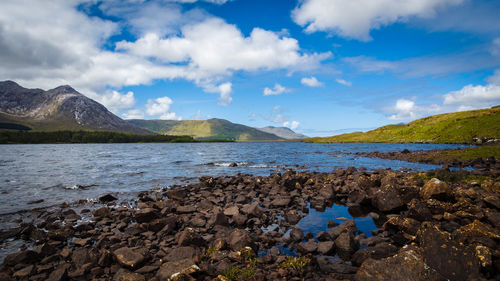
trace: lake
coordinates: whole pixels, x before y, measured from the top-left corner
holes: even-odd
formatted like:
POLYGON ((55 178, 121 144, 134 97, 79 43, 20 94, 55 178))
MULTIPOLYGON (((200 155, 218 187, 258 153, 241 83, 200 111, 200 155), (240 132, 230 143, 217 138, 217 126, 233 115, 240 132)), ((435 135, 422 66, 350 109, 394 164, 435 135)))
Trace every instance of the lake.
POLYGON ((385 152, 407 150, 426 150, 465 147, 461 145, 429 144, 321 144, 287 142, 263 143, 164 143, 132 144, 55 144, 23 145, 0 145, 0 214, 47 206, 84 199, 92 200, 105 193, 116 193, 127 194, 154 188, 194 182, 202 175, 220 176, 241 173, 256 175, 268 175, 273 172, 282 172, 289 168, 297 170, 328 172, 338 168, 355 167, 365 167, 369 170, 384 168, 398 169, 405 168, 416 170, 431 170, 440 166, 391 160, 370 158, 351 154, 357 152, 385 152), (232 162, 238 163, 238 167, 229 167, 232 162))

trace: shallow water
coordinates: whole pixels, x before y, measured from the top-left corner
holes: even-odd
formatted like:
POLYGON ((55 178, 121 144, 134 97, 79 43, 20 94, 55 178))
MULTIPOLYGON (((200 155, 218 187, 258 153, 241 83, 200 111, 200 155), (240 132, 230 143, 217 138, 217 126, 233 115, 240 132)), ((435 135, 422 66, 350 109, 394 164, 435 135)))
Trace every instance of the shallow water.
POLYGON ((109 192, 126 193, 147 190, 158 186, 166 186, 196 182, 200 175, 220 176, 241 173, 256 175, 268 175, 273 172, 281 172, 289 168, 300 170, 328 172, 338 168, 345 168, 350 166, 365 167, 369 170, 381 168, 427 170, 434 169, 439 166, 392 160, 370 158, 349 154, 357 152, 416 150, 442 149, 464 147, 459 145, 429 144, 320 144, 298 143, 183 143, 177 144, 157 143, 155 144, 56 144, 24 145, 0 145, 0 214, 84 199, 92 199, 109 192), (228 167, 231 162, 237 162, 239 167, 228 167))

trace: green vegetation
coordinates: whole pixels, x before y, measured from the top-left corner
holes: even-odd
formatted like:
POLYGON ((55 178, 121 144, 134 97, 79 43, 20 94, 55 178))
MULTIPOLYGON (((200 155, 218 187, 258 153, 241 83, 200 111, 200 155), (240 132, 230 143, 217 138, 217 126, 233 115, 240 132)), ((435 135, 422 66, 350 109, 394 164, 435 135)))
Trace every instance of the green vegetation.
POLYGON ((288 256, 284 262, 280 264, 281 269, 282 268, 289 269, 293 269, 299 271, 303 270, 311 261, 311 259, 303 256, 298 257, 294 257, 288 256))
POLYGON ((197 141, 188 136, 151 135, 137 135, 112 132, 98 131, 66 131, 44 132, 30 132, 8 131, 0 132, 0 144, 12 144, 16 143, 21 144, 50 143, 126 143, 149 142, 194 142, 197 141))
POLYGON ((486 145, 484 146, 453 150, 446 150, 438 151, 436 156, 432 156, 432 159, 437 159, 443 162, 452 161, 456 159, 457 160, 464 162, 471 160, 480 158, 485 159, 488 157, 492 156, 496 159, 500 159, 500 145, 486 145))
POLYGON ((326 143, 331 142, 380 142, 397 143, 401 142, 405 143, 412 142, 437 143, 473 143, 474 138, 500 139, 500 105, 490 109, 486 109, 451 113, 436 115, 416 120, 407 124, 399 125, 390 125, 366 132, 358 132, 323 138, 311 138, 304 140, 308 142, 326 143))
POLYGON ((433 178, 437 178, 444 182, 453 183, 459 183, 457 182, 468 184, 474 183, 481 184, 484 182, 494 182, 496 178, 492 176, 478 175, 471 174, 465 171, 449 171, 440 169, 435 171, 431 171, 426 173, 414 174, 413 178, 416 182, 417 186, 423 187, 427 181, 433 178))
POLYGON ((254 128, 234 123, 221 119, 211 119, 207 120, 187 120, 183 121, 167 120, 127 120, 132 124, 155 133, 173 135, 188 135, 200 140, 221 139, 240 141, 264 141, 283 140, 283 139, 273 134, 267 133, 254 128))

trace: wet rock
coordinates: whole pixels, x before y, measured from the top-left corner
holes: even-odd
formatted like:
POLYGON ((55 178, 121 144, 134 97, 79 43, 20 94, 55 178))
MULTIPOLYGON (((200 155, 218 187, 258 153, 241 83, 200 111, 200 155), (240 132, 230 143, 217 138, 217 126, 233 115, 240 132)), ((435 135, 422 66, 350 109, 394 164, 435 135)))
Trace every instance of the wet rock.
POLYGON ((302 229, 298 228, 293 228, 290 233, 290 237, 292 240, 293 241, 303 241, 301 240, 305 237, 304 236, 302 229))
POLYGON ((334 221, 329 220, 327 223, 327 227, 330 228, 331 228, 335 227, 339 225, 340 224, 334 221))
POLYGON ((135 217, 134 215, 135 220, 139 223, 146 223, 158 218, 159 216, 159 211, 153 208, 143 208, 145 209, 141 209, 135 212, 135 217))
POLYGON ((174 280, 174 278, 180 278, 176 280, 180 280, 181 275, 187 275, 192 274, 200 270, 198 266, 190 259, 182 259, 184 260, 179 260, 165 263, 161 266, 156 275, 159 281, 174 280))
POLYGON ((107 207, 104 207, 97 209, 93 211, 93 216, 98 218, 102 218, 111 216, 111 212, 110 211, 107 207))
POLYGON ((359 248, 359 243, 358 241, 354 239, 354 235, 352 233, 348 232, 343 232, 335 239, 334 244, 335 242, 335 248, 340 257, 345 260, 349 260, 352 254, 358 250, 359 248))
POLYGON ((436 281, 447 280, 433 269, 428 267, 421 256, 416 249, 406 248, 394 256, 378 260, 370 259, 366 260, 360 267, 355 276, 355 280, 362 281, 376 281, 380 280, 397 281, 403 280, 422 281, 436 281))
POLYGON ((325 255, 329 255, 333 253, 335 251, 334 242, 330 241, 324 241, 318 243, 318 252, 321 254, 325 255))
POLYGON ((450 233, 441 230, 436 226, 429 223, 424 223, 418 233, 418 238, 420 246, 422 249, 422 256, 425 263, 430 267, 434 269, 446 278, 456 280, 465 280, 476 277, 479 272, 479 263, 475 256, 475 252, 472 248, 452 239, 450 233))
POLYGON ((239 165, 235 162, 233 162, 229 164, 229 167, 236 167, 239 165))
POLYGON ((445 199, 451 192, 449 186, 444 182, 436 178, 432 178, 432 179, 426 182, 421 191, 421 196, 425 199, 435 198, 436 199, 445 199))
POLYGON ((183 189, 172 189, 168 191, 167 190, 166 194, 169 199, 171 199, 179 201, 185 200, 184 199, 187 195, 187 191, 183 189))
POLYGON ((253 242, 248 232, 248 231, 241 229, 235 228, 230 234, 227 241, 230 248, 234 250, 235 251, 237 251, 247 246, 253 247, 253 242))
POLYGON ((285 217, 286 221, 292 225, 293 225, 297 224, 300 220, 301 218, 300 214, 296 211, 294 210, 290 210, 292 211, 287 212, 284 217, 285 217))
POLYGON ((99 197, 99 201, 102 203, 106 203, 114 201, 118 200, 117 199, 117 198, 110 194, 106 194, 106 195, 99 197))
POLYGON ((144 256, 141 254, 135 249, 130 248, 126 247, 122 247, 114 251, 113 255, 114 254, 118 262, 123 266, 130 268, 138 268, 144 260, 144 256))
POLYGON ((200 247, 206 245, 206 241, 196 232, 191 228, 186 228, 185 230, 181 232, 177 240, 178 245, 181 246, 189 246, 191 245, 200 247))
POLYGON ((323 231, 321 231, 317 233, 316 237, 318 240, 319 241, 328 241, 330 240, 330 236, 327 232, 323 231))
POLYGON ((133 273, 123 268, 122 268, 118 270, 113 277, 113 281, 145 281, 146 279, 144 276, 138 273, 133 273))
POLYGON ((304 254, 313 253, 315 253, 318 249, 318 243, 313 239, 309 239, 308 241, 299 243, 296 247, 298 251, 304 254))

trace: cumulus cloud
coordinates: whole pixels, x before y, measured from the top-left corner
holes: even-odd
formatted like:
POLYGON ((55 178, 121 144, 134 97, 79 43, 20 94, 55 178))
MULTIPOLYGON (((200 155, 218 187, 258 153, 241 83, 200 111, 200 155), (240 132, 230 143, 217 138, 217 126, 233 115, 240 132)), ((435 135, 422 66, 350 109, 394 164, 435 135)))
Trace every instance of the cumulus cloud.
POLYGON ((145 114, 144 114, 143 110, 137 109, 130 109, 132 110, 128 110, 126 113, 122 114, 123 118, 126 119, 143 119, 145 118, 145 114))
POLYGON ((157 98, 153 100, 149 99, 147 104, 146 105, 146 111, 147 115, 152 116, 158 116, 160 120, 161 119, 166 120, 181 120, 182 118, 178 116, 174 112, 170 112, 170 107, 173 102, 169 97, 165 96, 163 97, 157 98))
POLYGON ((283 123, 283 126, 286 127, 290 128, 291 130, 295 130, 300 124, 300 122, 296 121, 287 121, 283 123))
POLYGON ((345 86, 351 86, 352 84, 352 82, 348 81, 347 81, 343 79, 338 78, 337 80, 336 78, 336 82, 345 86))
POLYGON ((490 83, 486 85, 467 85, 458 91, 454 91, 441 95, 442 103, 425 104, 417 105, 416 101, 402 98, 397 100, 394 106, 387 110, 394 113, 388 117, 392 120, 408 121, 435 114, 441 113, 479 109, 500 105, 500 70, 496 70, 494 75, 486 80, 490 83))
MULTIPOLYGON (((274 32, 256 28, 246 37, 237 27, 197 9, 185 9, 171 1, 125 1, 108 1, 89 2, 58 0, 50 1, 50 5, 42 1, 32 0, 21 1, 4 0, 0 13, 0 77, 17 81, 26 87, 51 88, 64 84, 69 84, 82 93, 98 100, 115 100, 108 93, 126 86, 149 84, 158 79, 181 79, 193 82, 207 92, 216 92, 220 94, 219 104, 231 103, 231 85, 228 81, 235 71, 266 71, 284 69, 290 72, 317 68, 331 53, 304 53, 300 48, 297 41, 280 32, 274 32), (112 36, 119 34, 124 30, 132 31, 139 39, 132 41, 124 41, 114 45, 112 36), (114 21, 86 15, 84 10, 97 7, 106 15, 118 19, 114 21)), ((226 1, 209 1, 220 4, 226 1)))
POLYGON ((301 79, 301 83, 304 85, 311 87, 319 87, 325 85, 322 82, 318 81, 316 77, 311 77, 309 78, 305 77, 301 79))
POLYGON ((427 18, 435 16, 436 12, 439 8, 461 4, 465 0, 408 0, 404 1, 396 0, 380 0, 376 1, 370 0, 303 0, 292 12, 292 19, 298 24, 304 27, 306 32, 310 33, 320 31, 325 31, 332 32, 344 37, 357 39, 363 41, 371 41, 370 30, 379 28, 396 22, 405 21, 412 16, 416 17, 427 18))
POLYGON ((120 110, 129 109, 135 106, 136 101, 134 97, 134 93, 130 91, 125 94, 123 94, 113 90, 111 92, 101 96, 97 96, 96 100, 102 104, 106 107, 112 112, 116 113, 120 110))
POLYGON ((263 95, 266 96, 275 95, 279 95, 290 91, 289 89, 277 83, 276 83, 272 89, 268 87, 265 87, 263 91, 263 95))

